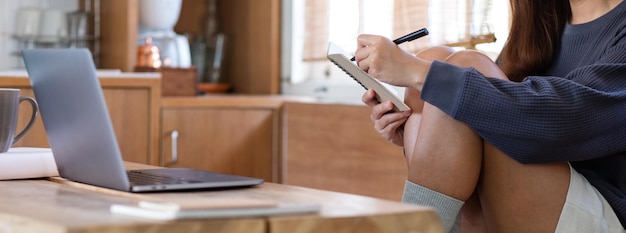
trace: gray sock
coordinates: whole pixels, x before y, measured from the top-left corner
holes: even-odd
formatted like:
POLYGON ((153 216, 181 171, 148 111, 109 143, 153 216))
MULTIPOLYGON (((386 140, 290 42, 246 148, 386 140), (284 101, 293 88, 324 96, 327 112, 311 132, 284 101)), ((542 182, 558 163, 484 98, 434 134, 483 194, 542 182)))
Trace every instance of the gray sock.
POLYGON ((460 210, 464 203, 464 202, 427 188, 413 183, 409 181, 406 181, 402 202, 420 205, 430 206, 434 208, 440 216, 445 232, 459 232, 460 218, 460 210))

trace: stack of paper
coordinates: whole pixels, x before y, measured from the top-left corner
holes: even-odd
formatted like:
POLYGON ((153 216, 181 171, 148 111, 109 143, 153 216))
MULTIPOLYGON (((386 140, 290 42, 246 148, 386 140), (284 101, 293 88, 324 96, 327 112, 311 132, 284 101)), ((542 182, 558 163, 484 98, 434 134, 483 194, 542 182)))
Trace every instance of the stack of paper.
POLYGON ((6 153, 0 153, 0 180, 20 179, 37 178, 43 177, 58 176, 57 168, 50 148, 18 147, 14 148, 10 148, 6 153))

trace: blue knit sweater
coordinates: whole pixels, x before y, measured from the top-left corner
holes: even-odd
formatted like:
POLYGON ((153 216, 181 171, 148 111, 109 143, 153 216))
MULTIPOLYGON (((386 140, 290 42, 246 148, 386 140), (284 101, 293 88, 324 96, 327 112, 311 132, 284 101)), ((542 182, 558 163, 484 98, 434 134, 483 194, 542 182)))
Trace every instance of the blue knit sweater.
POLYGON ((422 98, 458 120, 465 123, 483 138, 517 161, 524 163, 544 163, 569 161, 576 170, 587 178, 604 196, 615 211, 623 226, 626 226, 626 2, 622 2, 607 14, 591 22, 577 25, 566 25, 560 49, 549 70, 542 76, 530 76, 518 83, 488 78, 471 68, 462 68, 442 62, 433 62, 423 88, 422 98))

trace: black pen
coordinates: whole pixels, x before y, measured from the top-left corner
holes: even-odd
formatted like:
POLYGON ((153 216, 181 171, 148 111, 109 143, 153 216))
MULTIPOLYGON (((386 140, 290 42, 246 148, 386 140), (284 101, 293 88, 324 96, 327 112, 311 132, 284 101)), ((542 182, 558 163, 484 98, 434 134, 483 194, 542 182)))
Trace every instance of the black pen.
MULTIPOLYGON (((420 38, 429 34, 428 30, 425 28, 423 28, 416 31, 401 37, 394 40, 393 39, 393 43, 397 44, 401 44, 402 43, 407 42, 420 38)), ((355 61, 355 57, 353 57, 352 56, 351 61, 355 61)))

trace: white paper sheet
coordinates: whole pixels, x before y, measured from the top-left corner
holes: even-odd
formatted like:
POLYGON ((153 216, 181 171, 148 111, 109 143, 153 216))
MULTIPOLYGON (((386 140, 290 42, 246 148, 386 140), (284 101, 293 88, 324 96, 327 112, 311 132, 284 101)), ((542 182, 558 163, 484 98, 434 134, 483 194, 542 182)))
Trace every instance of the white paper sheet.
POLYGON ((47 177, 54 176, 58 176, 58 173, 51 149, 49 148, 21 147, 16 147, 14 148, 10 148, 8 152, 0 153, 0 180, 21 179, 47 177))
POLYGON ((267 206, 251 205, 250 207, 240 206, 236 208, 211 208, 213 207, 201 208, 196 207, 194 208, 182 209, 174 203, 153 203, 142 201, 138 205, 116 204, 111 205, 110 210, 112 213, 161 220, 185 219, 202 218, 222 218, 245 217, 271 216, 280 215, 307 214, 315 214, 319 212, 322 207, 318 204, 279 204, 267 206))

